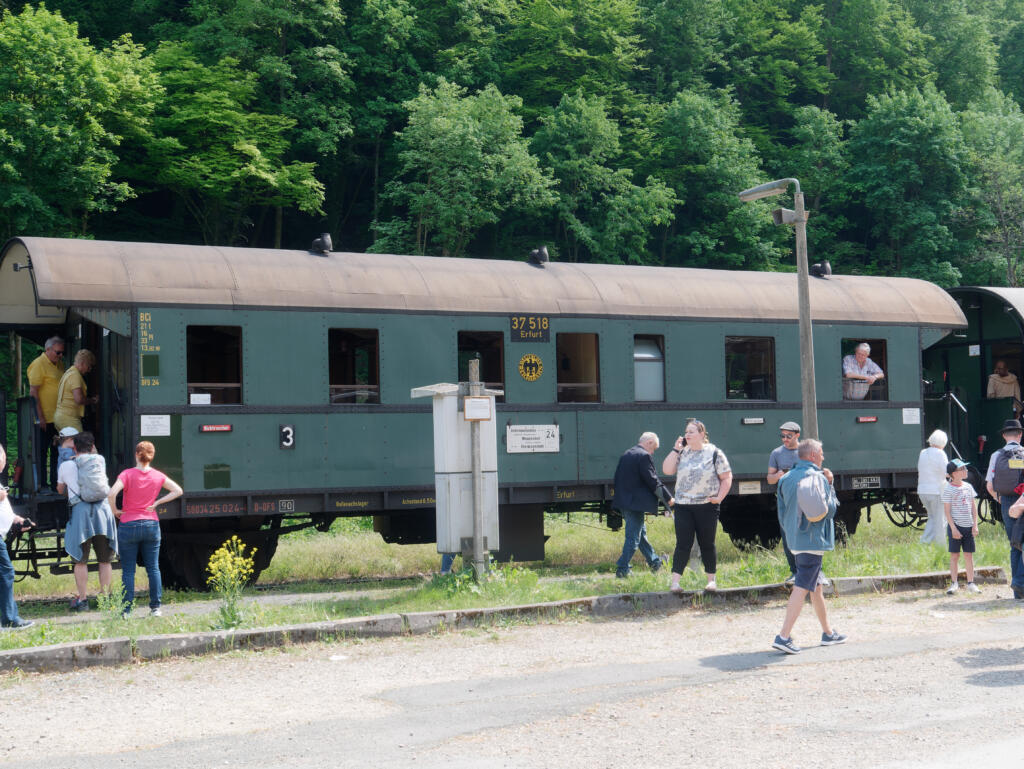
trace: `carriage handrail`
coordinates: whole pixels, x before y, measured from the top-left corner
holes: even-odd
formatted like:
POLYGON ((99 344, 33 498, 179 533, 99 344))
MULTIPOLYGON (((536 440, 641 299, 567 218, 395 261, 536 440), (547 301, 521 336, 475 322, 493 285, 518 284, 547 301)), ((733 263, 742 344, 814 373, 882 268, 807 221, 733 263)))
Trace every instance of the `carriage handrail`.
POLYGON ((967 414, 967 408, 963 404, 957 397, 954 392, 948 391, 946 394, 960 409, 964 414, 967 414))

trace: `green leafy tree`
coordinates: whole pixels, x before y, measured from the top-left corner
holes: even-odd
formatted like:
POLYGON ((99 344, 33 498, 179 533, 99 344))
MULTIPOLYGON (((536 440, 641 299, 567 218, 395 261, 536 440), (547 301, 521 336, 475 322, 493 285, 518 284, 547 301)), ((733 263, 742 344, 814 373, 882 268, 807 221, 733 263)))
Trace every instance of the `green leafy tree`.
POLYGON ((286 137, 294 122, 289 118, 254 111, 255 75, 240 71, 235 61, 227 57, 211 67, 199 63, 188 44, 164 43, 153 56, 164 94, 154 120, 156 135, 144 167, 138 169, 178 196, 199 227, 204 243, 229 245, 244 242, 251 221, 248 214, 256 206, 291 206, 308 213, 319 213, 323 198, 323 186, 314 176, 312 163, 284 162, 288 147, 286 137))
POLYGON ((639 34, 639 11, 635 0, 523 0, 516 8, 506 42, 510 57, 502 82, 506 91, 518 94, 524 101, 524 112, 530 121, 554 109, 565 94, 580 92, 585 96, 600 95, 612 106, 620 109, 635 99, 627 85, 644 55, 639 34))
POLYGON ((822 5, 822 23, 821 38, 825 46, 825 66, 834 77, 822 105, 842 119, 863 117, 866 99, 869 94, 881 94, 887 89, 902 90, 934 81, 933 67, 926 56, 927 36, 917 27, 913 18, 896 0, 826 0, 822 5))
POLYGON ((380 237, 373 247, 374 252, 410 250, 416 254, 437 253, 448 256, 464 256, 472 240, 484 226, 496 224, 506 212, 531 212, 552 204, 551 181, 541 170, 522 136, 522 120, 515 112, 521 105, 520 98, 502 95, 493 84, 471 96, 464 88, 442 79, 434 89, 422 85, 419 95, 405 104, 410 114, 406 127, 398 134, 400 175, 386 186, 385 199, 404 214, 376 225, 380 237))
POLYGON ((727 92, 711 95, 682 90, 664 110, 658 128, 658 155, 663 177, 681 203, 675 213, 675 222, 666 233, 663 244, 662 261, 673 265, 729 268, 772 269, 779 263, 781 248, 775 244, 783 235, 772 231, 770 218, 761 207, 741 202, 736 195, 742 190, 767 180, 760 169, 760 159, 753 144, 740 129, 741 113, 739 105, 727 92))
POLYGON ((865 269, 880 274, 895 274, 924 278, 946 286, 957 284, 961 274, 956 264, 965 259, 970 248, 970 234, 958 230, 957 223, 967 190, 966 149, 955 113, 933 85, 920 90, 899 91, 867 99, 868 115, 853 127, 850 137, 849 195, 863 202, 862 221, 867 230, 867 250, 874 259, 865 269))
POLYGON ((971 186, 974 209, 979 222, 982 246, 975 262, 967 268, 975 282, 1018 286, 1024 283, 1024 115, 1019 105, 1008 96, 990 87, 961 116, 963 134, 969 150, 971 186))
POLYGON ((975 12, 976 3, 969 4, 963 0, 903 0, 917 22, 918 28, 927 35, 925 49, 936 75, 936 85, 953 107, 962 108, 981 91, 995 83, 997 46, 988 28, 989 19, 975 12))
POLYGON ((0 237, 26 233, 71 236, 89 233, 89 217, 100 211, 111 210, 133 194, 130 186, 114 177, 118 146, 124 135, 144 132, 153 104, 151 79, 138 48, 125 39, 106 51, 98 51, 78 36, 76 26, 44 8, 25 8, 18 16, 6 10, 0 18, 0 133, 0 237))
POLYGON ((722 0, 728 21, 723 28, 724 41, 727 47, 727 70, 709 78, 712 84, 731 88, 743 110, 745 130, 762 153, 767 151, 771 143, 779 140, 792 121, 791 114, 793 106, 819 100, 827 91, 833 76, 822 62, 824 50, 820 37, 822 21, 819 6, 809 5, 797 10, 775 0, 722 0))
POLYGON ((863 262, 862 248, 844 239, 843 234, 850 224, 844 213, 849 203, 843 183, 849 164, 846 154, 845 123, 830 112, 813 106, 803 106, 794 111, 794 124, 789 133, 789 141, 772 162, 774 178, 795 176, 800 182, 810 220, 807 229, 809 259, 813 260, 817 254, 829 258, 835 268, 852 258, 863 262))
POLYGON ((578 92, 573 96, 565 96, 552 114, 542 120, 542 127, 534 138, 533 147, 558 183, 556 239, 561 246, 561 256, 568 261, 588 261, 643 264, 651 262, 648 244, 653 226, 669 224, 676 200, 668 186, 654 176, 648 176, 643 186, 634 184, 632 170, 621 167, 620 131, 616 123, 608 117, 605 100, 578 92))

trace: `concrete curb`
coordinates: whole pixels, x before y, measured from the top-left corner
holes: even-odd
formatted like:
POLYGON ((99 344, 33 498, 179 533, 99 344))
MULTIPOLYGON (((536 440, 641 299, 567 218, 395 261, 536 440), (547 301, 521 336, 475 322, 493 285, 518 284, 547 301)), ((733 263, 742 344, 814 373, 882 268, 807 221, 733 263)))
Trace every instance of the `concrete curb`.
MULTIPOLYGON (((438 630, 492 625, 505 619, 522 618, 562 618, 570 616, 612 617, 651 613, 671 613, 710 603, 759 603, 788 596, 790 589, 779 583, 723 589, 710 593, 701 591, 626 593, 516 606, 379 615, 280 627, 149 636, 132 639, 127 637, 0 651, 0 672, 58 672, 99 665, 112 665, 243 649, 257 649, 351 637, 382 637, 429 633, 438 630)), ((932 572, 927 574, 834 579, 825 594, 838 596, 946 587, 949 572, 932 572)), ((976 583, 1007 585, 1002 567, 982 567, 975 570, 976 583)))

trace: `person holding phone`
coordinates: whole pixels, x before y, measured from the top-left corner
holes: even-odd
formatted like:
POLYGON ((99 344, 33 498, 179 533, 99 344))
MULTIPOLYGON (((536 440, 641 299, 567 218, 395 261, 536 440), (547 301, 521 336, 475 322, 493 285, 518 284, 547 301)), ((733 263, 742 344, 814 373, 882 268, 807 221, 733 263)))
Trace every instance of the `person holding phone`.
POLYGON ((682 573, 687 563, 695 537, 699 546, 707 581, 705 591, 717 590, 716 578, 717 556, 715 541, 721 503, 731 488, 733 475, 726 455, 709 441, 705 425, 697 419, 690 419, 682 436, 677 437, 673 449, 663 461, 662 473, 676 475, 674 506, 676 539, 671 578, 671 589, 678 592, 682 573))

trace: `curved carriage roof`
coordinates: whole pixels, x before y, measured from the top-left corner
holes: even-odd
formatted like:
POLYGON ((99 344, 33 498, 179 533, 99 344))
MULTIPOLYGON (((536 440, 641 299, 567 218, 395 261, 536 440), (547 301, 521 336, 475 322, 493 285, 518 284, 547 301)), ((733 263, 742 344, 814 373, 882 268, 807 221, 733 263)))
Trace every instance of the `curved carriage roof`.
MULTIPOLYGON (((796 274, 614 265, 551 263, 542 268, 514 261, 334 252, 325 257, 302 251, 215 247, 25 237, 9 240, 0 255, 0 313, 7 315, 12 302, 38 312, 46 307, 116 307, 174 305, 195 305, 239 308, 368 309, 417 312, 684 317, 790 321, 797 319, 797 278, 796 274), (12 268, 30 261, 32 270, 12 268)), ((819 322, 906 324, 953 328, 967 325, 962 311, 947 293, 931 283, 914 279, 835 275, 826 280, 811 278, 812 317, 819 322)))
POLYGON ((954 296, 962 294, 987 294, 1001 299, 1005 306, 1012 308, 1020 318, 1024 320, 1024 288, 1011 287, 960 286, 950 290, 954 296))

